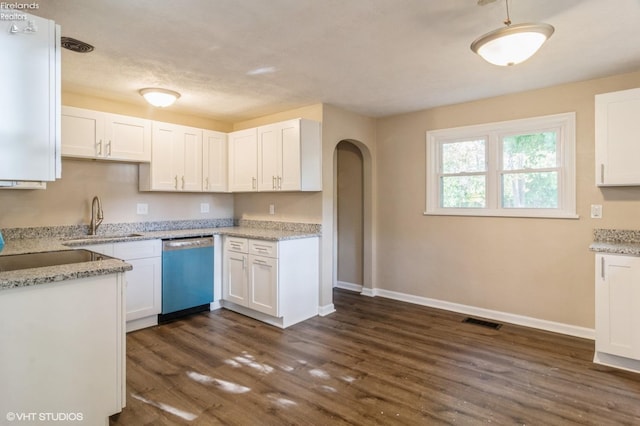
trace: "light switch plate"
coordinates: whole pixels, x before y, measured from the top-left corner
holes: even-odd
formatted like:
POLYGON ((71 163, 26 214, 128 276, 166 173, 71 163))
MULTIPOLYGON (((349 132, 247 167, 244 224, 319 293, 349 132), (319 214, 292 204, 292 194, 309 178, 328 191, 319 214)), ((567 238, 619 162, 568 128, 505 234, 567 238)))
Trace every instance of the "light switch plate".
POLYGON ((591 218, 596 219, 601 219, 602 217, 602 205, 591 204, 591 218))
POLYGON ((136 209, 137 214, 140 215, 147 215, 148 213, 148 204, 146 203, 138 203, 136 209))
POLYGON ((203 213, 209 213, 210 211, 210 207, 209 203, 201 203, 200 206, 200 212, 203 213))

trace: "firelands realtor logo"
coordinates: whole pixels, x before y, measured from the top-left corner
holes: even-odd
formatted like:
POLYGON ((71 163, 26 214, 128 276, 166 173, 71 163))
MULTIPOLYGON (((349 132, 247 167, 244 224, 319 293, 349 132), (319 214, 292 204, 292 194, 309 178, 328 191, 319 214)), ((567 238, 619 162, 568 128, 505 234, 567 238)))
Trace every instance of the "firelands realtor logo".
POLYGON ((7 21, 26 21, 29 17, 22 12, 39 9, 39 4, 35 2, 28 3, 8 2, 0 2, 0 20, 7 21))

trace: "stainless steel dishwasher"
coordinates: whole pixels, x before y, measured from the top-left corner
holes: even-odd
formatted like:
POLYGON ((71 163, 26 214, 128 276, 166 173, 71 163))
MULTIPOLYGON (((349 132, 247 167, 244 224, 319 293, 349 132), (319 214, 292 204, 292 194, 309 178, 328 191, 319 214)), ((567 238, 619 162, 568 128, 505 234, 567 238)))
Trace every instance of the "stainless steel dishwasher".
POLYGON ((163 241, 162 264, 162 310, 158 318, 158 322, 166 322, 193 313, 210 310, 210 304, 213 300, 214 272, 214 241, 212 237, 198 237, 194 238, 173 239, 163 241))

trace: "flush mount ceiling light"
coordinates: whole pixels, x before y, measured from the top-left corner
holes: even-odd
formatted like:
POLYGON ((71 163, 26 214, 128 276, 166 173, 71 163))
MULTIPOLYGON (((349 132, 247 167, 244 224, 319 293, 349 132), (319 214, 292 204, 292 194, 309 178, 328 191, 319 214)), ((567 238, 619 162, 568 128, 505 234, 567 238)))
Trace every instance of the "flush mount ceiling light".
POLYGON ((554 27, 545 23, 528 23, 512 25, 509 14, 508 0, 505 0, 506 5, 507 17, 504 23, 506 27, 495 30, 483 35, 474 41, 471 45, 471 50, 479 55, 488 62, 501 66, 511 66, 522 62, 528 59, 536 53, 545 42, 554 33, 554 27))
POLYGON ((147 88, 139 90, 139 92, 145 99, 149 103, 154 106, 159 107, 166 107, 172 105, 181 95, 177 92, 171 90, 158 88, 147 88))

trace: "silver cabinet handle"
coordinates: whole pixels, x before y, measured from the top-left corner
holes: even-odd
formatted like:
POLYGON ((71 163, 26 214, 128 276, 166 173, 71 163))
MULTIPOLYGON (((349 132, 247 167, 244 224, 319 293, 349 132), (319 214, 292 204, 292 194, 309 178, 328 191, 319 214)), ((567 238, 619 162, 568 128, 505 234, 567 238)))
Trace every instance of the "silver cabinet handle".
POLYGON ((601 257, 601 276, 602 280, 605 280, 605 258, 603 257, 601 257))
POLYGON ((205 189, 208 190, 209 188, 209 179, 207 176, 205 179, 205 189))
POLYGON ((102 153, 102 139, 100 139, 98 143, 97 142, 98 151, 97 155, 100 156, 104 155, 102 153))
POLYGON ((601 183, 604 183, 604 178, 605 166, 602 162, 600 169, 600 177, 601 183))
POLYGON ((174 186, 177 191, 178 187, 178 176, 176 175, 174 179, 175 180, 175 184, 174 186))
POLYGON ((282 189, 282 178, 283 177, 279 176, 277 178, 278 185, 277 183, 277 189, 282 189))
POLYGON ((182 188, 184 191, 185 187, 185 177, 183 174, 182 179, 182 188))
POLYGON ((242 261, 243 266, 243 270, 246 269, 246 260, 247 260, 246 256, 243 256, 242 261))
POLYGON ((254 177, 252 177, 252 189, 256 189, 256 187, 257 179, 254 177))
POLYGON ((112 154, 112 142, 113 141, 109 140, 107 145, 108 151, 107 156, 109 156, 109 158, 112 154))
POLYGON ((272 176, 272 189, 276 189, 276 176, 272 176))

